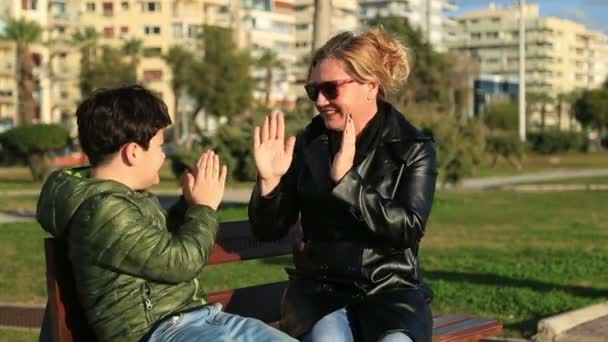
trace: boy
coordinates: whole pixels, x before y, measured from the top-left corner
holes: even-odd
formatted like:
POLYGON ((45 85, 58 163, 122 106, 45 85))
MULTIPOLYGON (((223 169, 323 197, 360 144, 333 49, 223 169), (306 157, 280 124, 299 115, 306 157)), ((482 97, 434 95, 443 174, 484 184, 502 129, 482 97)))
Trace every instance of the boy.
POLYGON ((220 167, 219 157, 212 150, 203 154, 194 170, 185 177, 182 185, 183 197, 166 215, 156 198, 145 190, 159 181, 158 172, 166 158, 162 150, 164 129, 171 123, 165 104, 148 90, 136 85, 94 93, 78 107, 76 112, 81 146, 91 162, 91 167, 59 171, 52 174, 44 185, 38 204, 37 219, 45 230, 67 243, 80 303, 85 311, 87 320, 100 341, 133 341, 145 339, 152 341, 247 341, 290 341, 289 337, 259 321, 221 312, 221 305, 206 305, 199 279, 215 241, 218 224, 216 211, 223 195, 227 171, 225 166, 220 167))

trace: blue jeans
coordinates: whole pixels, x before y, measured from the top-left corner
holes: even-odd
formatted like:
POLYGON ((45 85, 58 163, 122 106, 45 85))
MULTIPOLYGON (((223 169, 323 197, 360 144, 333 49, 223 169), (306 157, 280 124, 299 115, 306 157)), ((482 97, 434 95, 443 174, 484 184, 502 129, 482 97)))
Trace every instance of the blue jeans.
MULTIPOLYGON (((301 340, 303 342, 354 342, 354 338, 351 325, 347 314, 347 310, 343 308, 326 315, 313 326, 310 332, 303 336, 301 340)), ((391 332, 384 336, 379 342, 413 342, 408 336, 400 332, 391 332)))
POLYGON ((164 320, 154 331, 151 335, 149 341, 152 342, 211 341, 225 342, 232 341, 275 341, 279 342, 286 341, 297 341, 286 334, 267 325, 263 321, 222 312, 220 303, 219 304, 208 305, 196 310, 180 314, 164 320))

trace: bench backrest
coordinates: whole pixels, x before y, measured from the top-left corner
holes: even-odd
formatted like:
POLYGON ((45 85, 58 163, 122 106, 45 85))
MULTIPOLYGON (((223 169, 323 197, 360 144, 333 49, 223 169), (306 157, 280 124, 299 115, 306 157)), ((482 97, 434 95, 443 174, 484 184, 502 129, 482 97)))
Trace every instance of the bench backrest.
MULTIPOLYGON (((57 239, 47 238, 45 242, 45 249, 47 268, 48 306, 49 322, 53 341, 59 342, 84 341, 95 341, 92 331, 88 327, 83 311, 78 302, 66 245, 57 239)), ((281 240, 269 243, 259 242, 252 236, 247 221, 222 223, 214 249, 209 259, 209 265, 266 257, 291 254, 293 242, 299 238, 299 229, 291 229, 289 235, 281 240)), ((267 322, 275 322, 279 320, 279 312, 281 297, 287 282, 274 283, 229 290, 208 294, 208 301, 222 303, 225 311, 249 317, 255 317, 267 322)), ((434 317, 433 342, 463 342, 476 341, 482 338, 497 335, 503 330, 499 321, 489 319, 471 318, 460 314, 434 317)))

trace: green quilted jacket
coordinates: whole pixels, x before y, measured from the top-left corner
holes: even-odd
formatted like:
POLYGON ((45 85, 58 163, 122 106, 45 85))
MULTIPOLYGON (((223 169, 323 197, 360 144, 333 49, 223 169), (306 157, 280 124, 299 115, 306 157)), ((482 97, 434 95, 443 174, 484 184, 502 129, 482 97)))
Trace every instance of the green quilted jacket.
POLYGON ((182 198, 168 213, 163 210, 157 198, 146 191, 134 191, 122 184, 112 181, 89 178, 89 168, 80 168, 55 172, 49 177, 42 190, 37 207, 37 218, 43 228, 54 236, 67 242, 79 299, 86 313, 87 320, 100 341, 134 341, 142 339, 159 320, 173 313, 205 304, 204 295, 199 280, 215 241, 218 225, 216 212, 209 207, 197 205, 188 208, 182 198))

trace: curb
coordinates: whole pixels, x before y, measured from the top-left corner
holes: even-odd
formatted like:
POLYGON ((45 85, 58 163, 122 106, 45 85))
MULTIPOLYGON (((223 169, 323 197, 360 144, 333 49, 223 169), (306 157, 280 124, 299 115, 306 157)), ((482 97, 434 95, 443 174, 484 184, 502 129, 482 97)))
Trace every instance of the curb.
POLYGON ((608 302, 605 302, 570 311, 541 320, 538 324, 538 333, 535 339, 536 342, 554 342, 559 335, 576 326, 599 318, 604 316, 608 316, 608 302))

